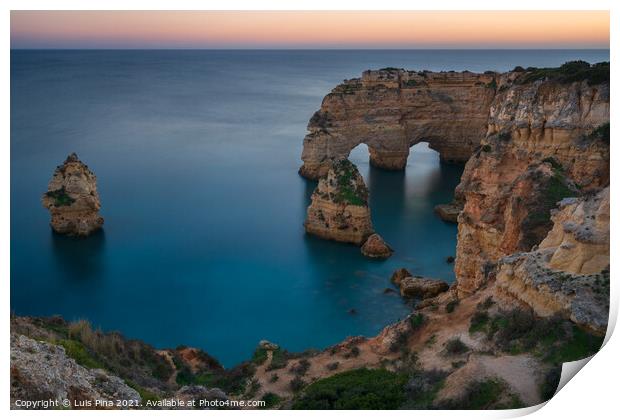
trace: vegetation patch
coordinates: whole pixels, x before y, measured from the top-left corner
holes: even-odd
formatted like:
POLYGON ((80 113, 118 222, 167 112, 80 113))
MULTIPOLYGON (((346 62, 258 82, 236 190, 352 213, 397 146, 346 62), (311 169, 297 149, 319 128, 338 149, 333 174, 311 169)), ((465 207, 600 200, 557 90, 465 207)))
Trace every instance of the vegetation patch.
POLYGON ((261 398, 261 400, 265 402, 265 405, 260 408, 267 409, 272 408, 278 405, 282 400, 280 396, 272 392, 269 392, 264 394, 261 398))
POLYGON ((75 199, 69 196, 63 186, 59 189, 52 191, 46 192, 47 197, 54 199, 54 204, 56 207, 69 206, 75 202, 75 199))
POLYGON ((357 179, 361 176, 354 164, 347 159, 343 159, 333 164, 333 169, 336 175, 336 191, 331 197, 334 202, 339 203, 344 203, 362 206, 367 204, 368 196, 368 191, 366 187, 363 183, 357 183, 357 179))
POLYGON ((530 310, 516 309, 509 311, 503 311, 483 322, 479 321, 475 323, 473 317, 470 329, 475 325, 474 330, 486 332, 488 338, 503 351, 512 354, 528 352, 548 363, 555 364, 582 359, 591 355, 600 349, 603 338, 591 334, 573 324, 572 322, 555 317, 547 318, 536 318, 530 310))
POLYGON ((592 64, 585 61, 578 60, 567 62, 561 66, 556 68, 542 68, 528 67, 523 74, 516 79, 516 83, 521 84, 530 83, 539 80, 546 80, 564 84, 573 82, 586 81, 590 85, 598 84, 610 81, 610 62, 604 62, 592 64))
POLYGON ((488 315, 487 311, 483 310, 479 310, 475 312, 470 321, 470 325, 469 332, 472 333, 483 331, 490 319, 489 315, 488 315))
POLYGON ((447 313, 452 313, 456 308, 459 305, 459 301, 456 299, 451 301, 446 304, 445 309, 447 313))
POLYGON ((445 409, 461 409, 472 410, 495 409, 505 409, 522 407, 524 405, 518 397, 511 395, 508 403, 503 402, 508 387, 499 379, 490 378, 484 380, 476 381, 469 383, 465 391, 464 395, 459 398, 442 403, 438 408, 445 409))
POLYGON ((445 347, 446 351, 449 355, 460 355, 465 353, 469 351, 469 347, 460 340, 462 339, 456 337, 449 340, 445 343, 445 347))
POLYGON ((75 362, 87 368, 91 369, 95 369, 104 368, 103 364, 97 360, 95 358, 83 344, 78 341, 68 339, 58 340, 57 344, 61 346, 65 349, 67 356, 75 360, 75 362))
POLYGON ((407 382, 407 375, 400 373, 396 373, 383 369, 372 369, 362 368, 341 373, 315 382, 307 387, 300 396, 293 401, 293 409, 398 409, 406 400, 404 387, 407 382))

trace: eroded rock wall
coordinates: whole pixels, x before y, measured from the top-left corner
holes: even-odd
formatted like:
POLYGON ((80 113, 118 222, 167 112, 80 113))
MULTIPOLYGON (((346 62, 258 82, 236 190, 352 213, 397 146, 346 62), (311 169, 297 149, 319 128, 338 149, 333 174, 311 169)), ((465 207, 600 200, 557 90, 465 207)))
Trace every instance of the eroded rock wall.
POLYGON ((560 315, 599 334, 604 334, 607 326, 609 306, 610 222, 610 191, 608 186, 595 195, 590 195, 584 198, 564 200, 553 216, 554 227, 535 251, 519 253, 500 259, 495 286, 501 292, 506 293, 528 305, 540 316, 560 315))
POLYGON ((490 108, 488 131, 479 149, 467 163, 460 184, 456 190, 456 197, 466 204, 458 219, 459 229, 455 270, 460 291, 466 293, 474 292, 486 279, 489 271, 500 258, 516 252, 529 251, 543 240, 553 225, 550 216, 559 201, 567 197, 575 197, 609 184, 609 141, 598 135, 599 128, 609 123, 609 84, 589 85, 587 81, 566 84, 538 81, 526 84, 515 83, 509 74, 501 76, 497 94, 490 108))
POLYGON ((361 78, 346 80, 325 97, 320 108, 310 120, 302 154, 303 165, 299 173, 310 179, 317 179, 328 171, 330 159, 346 157, 353 148, 362 143, 368 145, 371 164, 380 168, 398 170, 405 167, 410 147, 421 141, 428 141, 431 148, 438 151, 443 160, 465 162, 476 148, 486 132, 489 111, 495 92, 497 73, 476 74, 469 72, 417 72, 394 69, 364 72, 361 78))

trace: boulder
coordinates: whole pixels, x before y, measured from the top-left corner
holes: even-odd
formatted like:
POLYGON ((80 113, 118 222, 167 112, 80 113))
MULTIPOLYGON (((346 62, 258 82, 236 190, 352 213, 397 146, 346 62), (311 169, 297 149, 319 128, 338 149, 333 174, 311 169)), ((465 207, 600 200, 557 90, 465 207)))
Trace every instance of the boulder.
POLYGON ((455 202, 447 204, 441 204, 434 207, 435 212, 442 220, 453 223, 457 223, 459 214, 463 209, 463 205, 455 202))
POLYGON ((406 278, 407 277, 412 277, 412 275, 408 270, 404 268, 399 268, 401 269, 397 269, 392 275, 391 278, 391 282, 396 285, 400 286, 402 279, 406 278))
POLYGON ((384 259, 389 258, 392 254, 393 250, 388 246, 381 236, 375 233, 370 236, 366 241, 361 249, 362 254, 367 257, 371 258, 380 259, 384 259))
POLYGON ((407 277, 402 279, 400 283, 400 292, 403 297, 412 297, 426 299, 436 296, 448 290, 449 286, 446 282, 434 279, 415 276, 417 277, 407 277))

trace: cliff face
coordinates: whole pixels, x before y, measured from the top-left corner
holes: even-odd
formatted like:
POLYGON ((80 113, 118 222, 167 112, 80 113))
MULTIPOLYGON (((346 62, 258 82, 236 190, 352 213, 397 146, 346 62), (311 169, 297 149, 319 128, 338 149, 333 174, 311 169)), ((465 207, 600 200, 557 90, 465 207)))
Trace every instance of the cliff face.
POLYGON ((99 215, 100 203, 96 183, 96 177, 88 167, 78 159, 77 155, 73 153, 67 157, 63 165, 57 167, 48 185, 48 190, 42 197, 42 205, 49 210, 51 217, 51 226, 57 233, 75 236, 86 236, 101 228, 103 224, 103 218, 99 215))
POLYGON ((528 305, 540 316, 560 315, 599 334, 604 334, 607 326, 609 307, 609 284, 610 278, 609 265, 610 261, 609 246, 610 233, 609 228, 609 187, 596 194, 583 199, 567 199, 562 202, 560 208, 553 216, 554 227, 535 251, 516 254, 500 259, 495 287, 501 292, 506 293, 528 305))
POLYGON ((374 233, 368 205, 368 192, 363 180, 356 167, 346 159, 341 159, 333 162, 326 176, 320 179, 317 187, 312 195, 312 201, 307 211, 307 217, 304 225, 307 232, 325 239, 353 243, 357 245, 362 245, 370 235, 374 233))
POLYGON ((303 165, 299 173, 310 179, 317 179, 326 173, 331 159, 346 157, 355 146, 364 143, 368 145, 371 164, 384 169, 401 169, 405 167, 410 147, 421 141, 428 141, 431 148, 438 151, 444 160, 465 162, 476 148, 486 132, 489 109, 495 92, 495 73, 479 74, 468 72, 416 72, 394 69, 364 72, 361 78, 347 80, 336 88, 324 98, 321 108, 310 120, 302 154, 303 165))
POLYGON ((58 405, 49 408, 76 408, 76 402, 85 408, 116 408, 116 400, 130 400, 140 404, 141 397, 134 389, 127 386, 123 380, 100 369, 89 369, 80 365, 66 355, 65 349, 60 346, 34 340, 22 335, 12 334, 11 339, 11 408, 36 408, 40 409, 49 407, 22 407, 24 401, 34 402, 44 400, 54 400, 58 405), (109 406, 101 405, 101 400, 113 405, 109 406), (100 405, 94 406, 98 400, 100 405))
POLYGON ((609 184, 609 84, 590 85, 585 81, 570 83, 536 81, 524 84, 518 83, 518 74, 512 73, 501 77, 497 94, 490 108, 488 131, 479 149, 467 163, 460 184, 456 190, 456 198, 466 204, 458 219, 459 229, 455 269, 460 292, 473 292, 484 282, 488 272, 501 257, 517 252, 530 250, 543 239, 552 226, 550 212, 562 198, 577 196, 609 184))

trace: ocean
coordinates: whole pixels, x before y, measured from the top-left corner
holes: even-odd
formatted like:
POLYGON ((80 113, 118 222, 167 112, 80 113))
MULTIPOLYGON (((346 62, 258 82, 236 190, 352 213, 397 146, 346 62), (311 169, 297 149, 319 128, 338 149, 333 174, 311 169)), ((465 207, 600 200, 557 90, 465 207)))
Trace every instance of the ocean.
POLYGON ((350 154, 369 187, 373 224, 396 252, 387 261, 371 261, 361 256, 358 247, 321 240, 305 234, 302 223, 315 183, 297 175, 307 122, 328 92, 344 79, 360 76, 365 69, 388 67, 435 70, 505 71, 517 66, 556 66, 575 58, 593 62, 609 60, 609 50, 156 50, 12 50, 11 55, 11 310, 18 315, 60 315, 69 320, 86 319, 104 330, 114 330, 162 348, 186 345, 202 348, 229 367, 250 357, 259 340, 268 339, 291 351, 326 347, 354 335, 371 336, 411 312, 411 304, 394 293, 385 293, 392 271, 403 266, 413 273, 454 282, 453 266, 445 258, 455 255, 457 226, 441 221, 433 212, 434 205, 450 201, 464 166, 440 163, 438 155, 424 143, 413 146, 405 172, 386 172, 369 167, 367 149, 360 145, 350 154), (97 174, 105 230, 86 239, 67 238, 51 233, 48 213, 39 203, 54 170, 73 151, 97 174))

